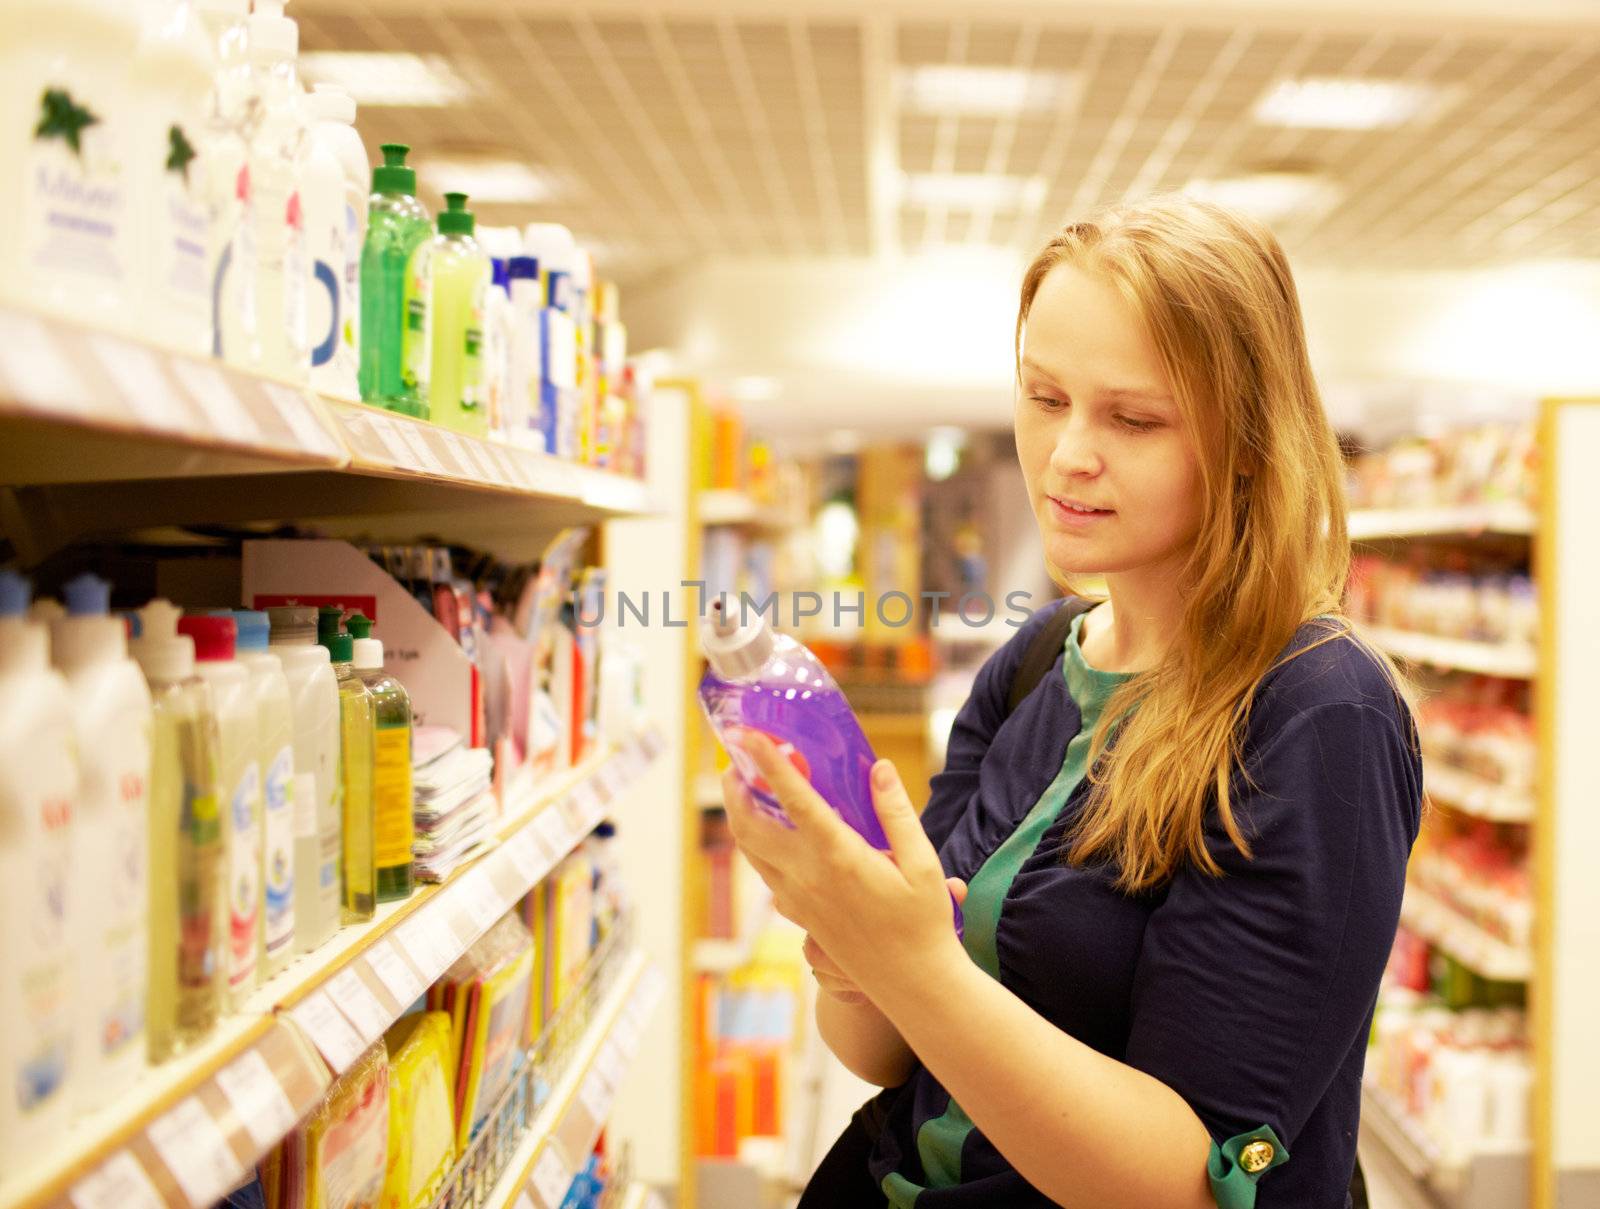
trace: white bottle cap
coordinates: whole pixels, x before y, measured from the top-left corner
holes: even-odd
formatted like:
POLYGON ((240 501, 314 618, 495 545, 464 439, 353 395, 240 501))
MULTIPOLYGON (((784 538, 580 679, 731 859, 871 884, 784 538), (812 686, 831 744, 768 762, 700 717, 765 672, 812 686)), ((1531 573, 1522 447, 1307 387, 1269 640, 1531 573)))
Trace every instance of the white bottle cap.
POLYGON ((195 649, 192 637, 176 633, 176 625, 183 612, 168 601, 157 599, 136 612, 140 622, 139 637, 130 644, 131 653, 150 682, 171 682, 189 679, 195 674, 195 649))
POLYGON ((318 120, 353 125, 357 111, 356 101, 343 86, 330 83, 316 83, 310 98, 312 112, 318 120))
POLYGON ((367 638, 354 639, 352 664, 356 670, 381 670, 383 666, 383 647, 381 639, 367 638))
POLYGON ((242 21, 249 16, 249 0, 195 0, 195 10, 202 13, 230 17, 242 21))
POLYGON ((702 647, 714 672, 724 680, 738 679, 759 670, 770 658, 775 645, 773 633, 764 615, 758 611, 754 617, 733 618, 724 607, 724 601, 713 601, 701 625, 702 647))
POLYGON ((295 58, 298 52, 298 26, 294 20, 284 16, 284 0, 255 0, 255 9, 248 22, 249 45, 253 56, 272 61, 295 58))

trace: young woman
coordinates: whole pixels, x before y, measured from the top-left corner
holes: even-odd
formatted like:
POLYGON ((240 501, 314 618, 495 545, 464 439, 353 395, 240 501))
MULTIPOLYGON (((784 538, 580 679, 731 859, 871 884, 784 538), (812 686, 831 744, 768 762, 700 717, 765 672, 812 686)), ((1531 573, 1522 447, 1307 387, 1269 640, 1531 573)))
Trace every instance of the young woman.
POLYGON ((1412 722, 1391 666, 1356 639, 1338 613, 1349 562, 1340 458, 1309 368, 1297 295, 1281 247, 1262 226, 1213 206, 1164 197, 1067 227, 1042 250, 1024 277, 1018 323, 1017 448, 1050 569, 1060 582, 1089 571, 1105 576, 1107 600, 1068 599, 1036 614, 981 669, 921 819, 887 760, 873 767, 874 797, 894 854, 878 854, 847 829, 762 735, 743 742, 797 823, 790 832, 759 813, 731 774, 723 786, 736 839, 773 890, 778 910, 807 929, 821 1034, 845 1066, 887 1090, 863 1109, 813 1177, 803 1208, 995 1209, 1052 1204, 1089 1209, 1342 1209, 1350 1203, 1364 1050, 1420 814, 1420 767, 1412 722), (1007 693, 1030 644, 1060 607, 1082 611, 1074 617, 1050 672, 1011 710, 1007 693), (964 900, 964 940, 952 931, 949 892, 964 900))

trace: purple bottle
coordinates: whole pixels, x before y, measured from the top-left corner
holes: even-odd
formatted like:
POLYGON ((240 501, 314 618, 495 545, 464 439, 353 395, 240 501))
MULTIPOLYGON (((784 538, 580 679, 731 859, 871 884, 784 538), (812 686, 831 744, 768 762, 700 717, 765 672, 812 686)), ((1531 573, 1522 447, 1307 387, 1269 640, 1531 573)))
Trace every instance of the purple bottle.
MULTIPOLYGON (((759 808, 788 825, 790 821, 759 770, 732 740, 742 729, 765 733, 850 827, 880 851, 891 849, 873 806, 869 775, 876 758, 844 694, 824 666, 810 650, 790 636, 773 631, 762 614, 737 620, 716 600, 701 625, 702 644, 709 665, 699 684, 700 701, 710 724, 759 808)), ((957 933, 962 929, 961 911, 952 899, 957 933)))

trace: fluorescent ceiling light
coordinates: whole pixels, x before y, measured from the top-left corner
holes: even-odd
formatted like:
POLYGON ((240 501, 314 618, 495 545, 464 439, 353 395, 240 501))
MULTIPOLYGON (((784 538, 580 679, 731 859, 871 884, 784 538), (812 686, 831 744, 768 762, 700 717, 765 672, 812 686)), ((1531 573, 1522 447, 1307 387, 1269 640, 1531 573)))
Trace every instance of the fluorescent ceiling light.
POLYGON ((312 81, 339 84, 348 90, 360 106, 438 107, 451 105, 465 100, 472 91, 444 56, 406 53, 326 51, 302 53, 299 58, 299 69, 312 81))
POLYGON ((904 108, 927 113, 1002 116, 1059 109, 1077 97, 1078 77, 1069 73, 1028 71, 1012 68, 950 64, 932 64, 902 69, 898 72, 900 100, 904 108))
POLYGON ((427 183, 439 192, 461 192, 468 195, 468 205, 498 203, 536 203, 549 200, 554 191, 550 180, 524 163, 514 160, 456 159, 430 157, 421 162, 420 169, 427 183))
POLYGON ((1329 179, 1305 173, 1266 172, 1241 177, 1193 181, 1183 189, 1189 195, 1246 213, 1264 221, 1276 221, 1300 216, 1308 212, 1320 210, 1337 200, 1341 192, 1329 179))
POLYGON ((962 209, 1031 210, 1042 206, 1046 193, 1046 180, 1041 176, 1026 177, 981 173, 927 173, 923 174, 902 174, 902 200, 925 207, 941 207, 962 209))
POLYGON ((1440 95, 1434 88, 1398 81, 1343 79, 1330 76, 1281 81, 1260 99, 1253 114, 1263 124, 1316 129, 1367 130, 1401 125, 1417 116, 1440 95))

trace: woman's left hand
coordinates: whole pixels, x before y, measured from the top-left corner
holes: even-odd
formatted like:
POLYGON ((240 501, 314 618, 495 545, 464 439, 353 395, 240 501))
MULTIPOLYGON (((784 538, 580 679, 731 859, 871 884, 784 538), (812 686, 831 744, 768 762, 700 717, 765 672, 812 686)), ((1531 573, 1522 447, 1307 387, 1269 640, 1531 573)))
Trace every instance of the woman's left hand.
POLYGON ((745 730, 737 740, 758 768, 795 827, 787 828, 761 810, 732 769, 725 774, 723 786, 731 830, 739 847, 771 889, 776 910, 806 930, 839 967, 871 999, 879 1001, 874 989, 905 977, 924 979, 934 961, 966 957, 954 930, 950 891, 941 864, 892 762, 880 759, 873 766, 871 780, 874 807, 892 849, 886 854, 875 849, 849 827, 764 734, 745 730))

